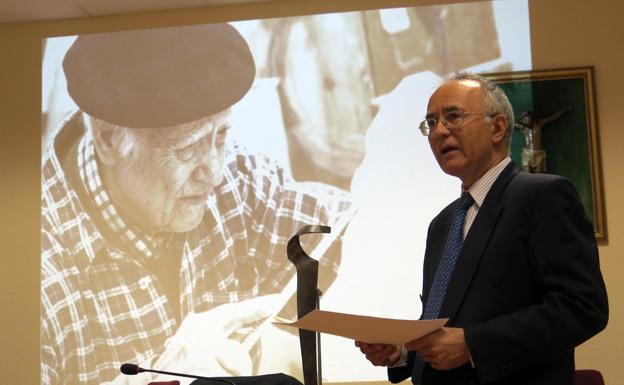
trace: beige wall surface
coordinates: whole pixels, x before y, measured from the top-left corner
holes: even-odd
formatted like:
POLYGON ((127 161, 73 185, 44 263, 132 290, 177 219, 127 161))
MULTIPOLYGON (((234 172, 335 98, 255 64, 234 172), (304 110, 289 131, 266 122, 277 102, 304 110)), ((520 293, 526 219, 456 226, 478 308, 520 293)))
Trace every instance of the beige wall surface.
POLYGON ((624 26, 621 22, 621 16, 624 11, 624 5, 620 0, 577 1, 555 0, 533 0, 530 7, 531 17, 533 61, 534 69, 571 67, 593 65, 595 69, 596 93, 601 152, 602 172, 604 186, 608 241, 600 245, 601 266, 608 290, 610 306, 610 319, 607 329, 577 349, 576 359, 578 368, 596 368, 603 372, 607 384, 624 384, 624 374, 622 367, 624 356, 624 281, 620 275, 624 270, 624 204, 621 198, 624 194, 624 155, 622 151, 624 144, 624 132, 623 125, 624 75, 622 68, 624 60, 624 26))
MULTIPOLYGON (((0 271, 0 370, 4 384, 39 384, 39 274, 40 152, 40 70, 41 38, 49 36, 227 20, 373 8, 383 6, 410 6, 451 1, 313 0, 291 0, 286 2, 275 2, 232 7, 221 7, 211 10, 192 10, 81 20, 0 25, 0 165, 2 181, 0 185, 0 256, 2 260, 0 271)), ((594 65, 596 72, 597 101, 607 220, 608 241, 600 246, 602 266, 609 292, 611 311, 610 323, 605 331, 578 349, 577 366, 581 368, 596 368, 604 372, 608 384, 624 383, 624 376, 619 367, 624 360, 624 282, 616 276, 624 270, 623 243, 619 236, 624 230, 624 204, 617 199, 624 195, 621 148, 624 144, 622 101, 624 97, 624 76, 618 67, 624 62, 624 27, 618 19, 624 9, 619 0, 580 0, 572 2, 564 0, 530 0, 534 68, 539 69, 594 65)))

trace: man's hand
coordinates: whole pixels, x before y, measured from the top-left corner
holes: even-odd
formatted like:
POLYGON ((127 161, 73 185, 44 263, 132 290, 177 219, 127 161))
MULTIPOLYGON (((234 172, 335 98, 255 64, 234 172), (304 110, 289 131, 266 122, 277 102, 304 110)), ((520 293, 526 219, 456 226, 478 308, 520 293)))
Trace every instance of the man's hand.
POLYGON ((404 346, 409 350, 414 350, 419 352, 424 361, 430 364, 434 369, 443 370, 453 369, 468 363, 470 359, 467 346, 465 341, 463 328, 454 328, 445 327, 433 333, 410 342, 404 346))
POLYGON ((401 350, 399 346, 384 344, 370 344, 358 341, 356 341, 355 346, 359 347, 361 351, 372 364, 376 366, 388 366, 394 364, 399 359, 401 350))
POLYGON ((223 376, 252 375, 252 362, 248 349, 238 340, 231 337, 235 333, 239 338, 242 331, 252 331, 257 324, 275 313, 279 308, 279 295, 268 295, 241 302, 221 305, 203 313, 191 313, 187 315, 173 337, 169 339, 165 345, 165 351, 154 365, 156 368, 205 376, 223 376))

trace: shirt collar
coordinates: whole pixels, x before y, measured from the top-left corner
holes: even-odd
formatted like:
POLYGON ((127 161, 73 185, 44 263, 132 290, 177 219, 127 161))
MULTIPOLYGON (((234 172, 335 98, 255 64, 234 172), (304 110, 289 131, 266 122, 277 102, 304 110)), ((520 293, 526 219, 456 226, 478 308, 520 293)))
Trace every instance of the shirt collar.
MULTIPOLYGON (((506 157, 490 169, 480 178, 467 190, 471 195, 475 201, 475 205, 479 208, 482 204, 486 196, 494 183, 500 174, 504 169, 511 161, 511 157, 506 157)), ((466 191, 463 188, 462 191, 466 191)))

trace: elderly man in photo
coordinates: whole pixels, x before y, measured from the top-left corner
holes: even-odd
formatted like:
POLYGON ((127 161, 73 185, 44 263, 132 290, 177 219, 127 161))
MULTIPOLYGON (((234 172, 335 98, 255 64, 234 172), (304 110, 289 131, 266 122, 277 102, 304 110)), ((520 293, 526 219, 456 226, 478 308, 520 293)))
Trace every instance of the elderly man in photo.
MULTIPOLYGON (((120 363, 133 362, 145 367, 210 376, 246 375, 255 374, 261 343, 242 343, 252 329, 284 306, 276 297, 294 275, 294 268, 286 257, 286 241, 305 224, 333 224, 350 206, 347 194, 330 186, 311 183, 295 183, 283 168, 261 155, 250 153, 227 140, 231 107, 247 93, 255 77, 255 64, 243 37, 229 23, 79 36, 62 61, 69 93, 80 109, 63 120, 44 155, 42 170, 42 286, 41 290, 42 384, 79 384, 149 382, 149 376, 126 377, 119 374, 120 363)), ((336 240, 321 261, 321 286, 328 286, 338 269, 340 244, 336 240)))
POLYGON ((497 85, 477 75, 458 74, 440 86, 429 99, 426 117, 420 128, 427 137, 435 158, 444 172, 461 179, 463 195, 444 209, 431 223, 428 231, 423 274, 423 319, 449 318, 445 328, 401 346, 355 342, 374 365, 388 366, 389 380, 394 383, 410 378, 414 384, 433 385, 503 384, 510 385, 574 384, 574 348, 606 327, 608 316, 607 294, 600 269, 593 227, 586 215, 575 188, 569 180, 556 175, 532 174, 520 171, 509 157, 510 136, 513 125, 513 112, 507 97, 497 85))

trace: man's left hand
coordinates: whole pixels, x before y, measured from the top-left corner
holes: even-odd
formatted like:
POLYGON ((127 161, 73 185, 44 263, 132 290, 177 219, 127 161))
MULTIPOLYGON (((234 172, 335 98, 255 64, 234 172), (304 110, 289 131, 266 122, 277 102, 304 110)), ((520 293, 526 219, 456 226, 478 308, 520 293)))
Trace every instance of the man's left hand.
POLYGON ((447 370, 456 368, 469 362, 470 358, 464 336, 464 332, 463 328, 454 328, 445 327, 433 333, 405 344, 406 350, 414 350, 419 352, 425 362, 429 363, 434 369, 441 370, 447 370))

